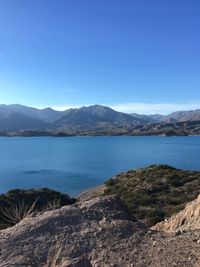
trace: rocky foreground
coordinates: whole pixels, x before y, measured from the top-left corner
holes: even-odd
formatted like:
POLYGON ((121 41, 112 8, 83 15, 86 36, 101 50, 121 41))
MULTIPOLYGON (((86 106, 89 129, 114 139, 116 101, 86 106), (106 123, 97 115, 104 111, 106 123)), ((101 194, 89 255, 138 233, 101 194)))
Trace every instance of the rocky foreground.
MULTIPOLYGON (((70 206, 66 206, 56 210, 32 214, 13 227, 0 231, 0 267, 21 266, 36 266, 89 267, 93 266, 98 267, 106 266, 131 267, 170 267, 174 266, 189 267, 196 267, 200 266, 200 229, 193 227, 193 231, 185 229, 183 232, 179 231, 168 233, 163 232, 161 228, 157 231, 148 228, 134 217, 130 213, 121 201, 117 198, 113 196, 101 198, 96 198, 86 201, 80 201, 70 206)), ((196 217, 199 221, 200 215, 196 217)))
POLYGON ((158 231, 162 231, 170 233, 177 232, 200 230, 200 194, 197 199, 187 204, 185 208, 183 210, 162 222, 158 223, 154 226, 153 225, 152 229, 158 231))

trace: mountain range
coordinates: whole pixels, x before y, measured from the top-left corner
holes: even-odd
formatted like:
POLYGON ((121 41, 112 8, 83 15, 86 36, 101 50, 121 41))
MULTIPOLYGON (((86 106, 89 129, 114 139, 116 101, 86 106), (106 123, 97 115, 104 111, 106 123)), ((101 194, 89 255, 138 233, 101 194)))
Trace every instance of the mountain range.
POLYGON ((182 128, 187 125, 191 126, 191 121, 193 126, 198 127, 200 126, 200 109, 188 111, 177 111, 167 115, 162 115, 158 114, 150 115, 136 114, 138 113, 129 114, 118 112, 106 106, 98 105, 94 105, 85 107, 69 109, 64 111, 57 111, 51 108, 39 109, 16 104, 8 105, 1 104, 0 107, 0 129, 1 133, 5 133, 29 131, 37 131, 60 132, 76 134, 79 134, 83 132, 100 131, 100 132, 104 131, 112 133, 112 131, 121 131, 127 133, 132 131, 133 135, 135 131, 140 135, 141 128, 143 133, 148 133, 153 130, 154 134, 163 134, 159 131, 155 131, 155 129, 165 128, 170 129, 174 127, 182 128))

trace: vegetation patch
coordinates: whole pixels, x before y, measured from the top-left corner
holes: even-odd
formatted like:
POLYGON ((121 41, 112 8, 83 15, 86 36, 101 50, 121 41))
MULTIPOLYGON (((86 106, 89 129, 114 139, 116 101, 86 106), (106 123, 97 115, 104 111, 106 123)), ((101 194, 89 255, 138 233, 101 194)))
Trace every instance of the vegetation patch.
POLYGON ((0 229, 6 228, 14 225, 20 221, 27 216, 34 212, 37 212, 49 210, 56 209, 66 205, 70 205, 76 202, 76 199, 70 197, 66 194, 62 194, 56 191, 46 188, 42 188, 44 189, 40 189, 34 190, 35 189, 27 190, 23 190, 17 189, 11 190, 4 194, 0 195, 0 229))
POLYGON ((151 226, 161 221, 184 208, 187 202, 194 200, 200 193, 200 172, 194 171, 187 171, 174 168, 167 165, 153 165, 146 168, 136 170, 132 170, 118 175, 114 178, 112 178, 105 182, 106 187, 103 194, 108 195, 114 194, 121 198, 137 218, 143 221, 146 225, 151 226))

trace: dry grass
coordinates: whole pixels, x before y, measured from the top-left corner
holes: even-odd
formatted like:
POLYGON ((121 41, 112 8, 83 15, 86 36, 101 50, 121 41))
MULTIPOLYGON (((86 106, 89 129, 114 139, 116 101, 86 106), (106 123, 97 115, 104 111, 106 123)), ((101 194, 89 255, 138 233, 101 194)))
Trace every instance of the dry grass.
POLYGON ((62 204, 61 206, 61 199, 59 198, 56 198, 52 199, 52 200, 45 203, 43 208, 41 209, 44 210, 53 210, 61 208, 62 204))
POLYGON ((58 237, 56 237, 56 240, 55 244, 50 247, 48 255, 47 262, 44 266, 45 267, 55 267, 62 266, 63 260, 61 257, 62 252, 64 247, 65 236, 63 236, 58 239, 58 237))
POLYGON ((1 213, 3 217, 4 221, 12 225, 14 225, 16 224, 26 217, 32 213, 34 209, 37 202, 37 198, 32 204, 25 204, 25 202, 24 201, 20 201, 15 203, 13 203, 6 207, 2 207, 1 209, 1 213))

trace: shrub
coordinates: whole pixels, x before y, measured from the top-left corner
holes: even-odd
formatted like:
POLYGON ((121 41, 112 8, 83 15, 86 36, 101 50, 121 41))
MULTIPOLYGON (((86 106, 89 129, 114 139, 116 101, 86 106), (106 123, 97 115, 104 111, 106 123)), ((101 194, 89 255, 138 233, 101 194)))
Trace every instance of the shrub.
POLYGON ((0 209, 1 217, 7 224, 14 225, 16 224, 26 217, 32 213, 35 207, 37 200, 37 199, 31 204, 25 204, 25 202, 23 201, 21 202, 11 203, 6 207, 1 207, 0 209))
POLYGON ((70 205, 76 202, 76 199, 72 198, 65 194, 62 194, 56 191, 45 188, 36 190, 32 189, 28 190, 23 190, 17 189, 11 190, 6 194, 0 195, 0 229, 12 226, 33 212, 45 211, 59 208, 65 205, 70 205))
POLYGON ((107 180, 105 183, 108 187, 113 186, 115 185, 115 181, 112 177, 111 179, 107 180))
POLYGON ((200 172, 188 171, 181 170, 165 165, 153 165, 143 169, 134 170, 119 174, 115 179, 110 179, 105 183, 106 187, 103 195, 114 194, 121 198, 131 211, 139 219, 147 223, 148 227, 159 221, 172 215, 176 211, 178 211, 183 208, 186 203, 196 198, 200 192, 200 172))

